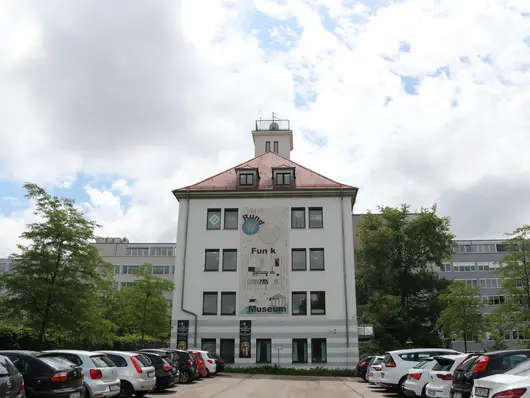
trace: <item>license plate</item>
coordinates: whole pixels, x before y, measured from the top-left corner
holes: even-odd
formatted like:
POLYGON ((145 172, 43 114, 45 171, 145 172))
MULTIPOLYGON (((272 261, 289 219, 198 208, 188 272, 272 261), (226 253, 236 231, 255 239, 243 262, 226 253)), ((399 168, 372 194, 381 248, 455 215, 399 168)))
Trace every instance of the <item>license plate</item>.
POLYGON ((73 392, 75 393, 70 393, 69 396, 69 398, 80 398, 81 396, 80 392, 73 392))
POLYGON ((489 393, 489 389, 488 388, 476 387, 475 388, 475 395, 478 397, 488 397, 489 393))
POLYGON ((457 392, 453 393, 453 394, 452 398, 462 398, 462 394, 460 392, 457 392))
POLYGON ((154 377, 155 373, 153 372, 147 372, 147 377, 150 378, 154 377))
POLYGON ((116 385, 111 385, 110 387, 110 391, 115 391, 120 389, 120 385, 114 384, 116 385))

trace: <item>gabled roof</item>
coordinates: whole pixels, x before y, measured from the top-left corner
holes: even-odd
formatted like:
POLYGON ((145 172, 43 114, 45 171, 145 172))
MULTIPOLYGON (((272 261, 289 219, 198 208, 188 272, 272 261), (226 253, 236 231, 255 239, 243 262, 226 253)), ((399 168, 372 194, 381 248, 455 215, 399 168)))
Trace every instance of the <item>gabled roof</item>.
POLYGON ((295 188, 289 191, 292 193, 301 190, 305 191, 310 190, 330 190, 339 191, 344 190, 349 192, 348 196, 352 196, 352 191, 357 192, 358 188, 337 182, 281 156, 273 152, 268 152, 206 179, 195 184, 172 191, 176 197, 182 197, 182 193, 218 192, 219 194, 236 191, 241 191, 237 186, 237 170, 245 168, 254 169, 258 169, 259 173, 259 178, 257 186, 254 192, 273 192, 273 169, 284 168, 295 168, 295 188))

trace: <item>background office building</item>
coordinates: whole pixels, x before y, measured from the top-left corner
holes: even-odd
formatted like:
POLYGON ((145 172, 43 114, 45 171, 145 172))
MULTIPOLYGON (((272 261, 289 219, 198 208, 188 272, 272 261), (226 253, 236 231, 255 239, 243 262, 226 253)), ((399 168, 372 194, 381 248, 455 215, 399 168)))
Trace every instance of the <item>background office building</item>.
POLYGON ((217 352, 227 361, 242 366, 271 363, 299 367, 353 367, 358 361, 358 334, 355 295, 355 282, 351 216, 357 188, 335 182, 290 160, 294 137, 287 120, 257 121, 253 136, 255 147, 253 159, 194 185, 173 191, 179 203, 173 324, 171 347, 200 347, 217 352))

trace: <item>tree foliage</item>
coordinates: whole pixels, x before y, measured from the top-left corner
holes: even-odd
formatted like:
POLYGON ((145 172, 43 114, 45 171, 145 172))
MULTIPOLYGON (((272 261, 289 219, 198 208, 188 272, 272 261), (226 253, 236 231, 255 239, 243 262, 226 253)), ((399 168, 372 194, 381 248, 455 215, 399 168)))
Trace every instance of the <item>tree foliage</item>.
POLYGON ((505 341, 507 335, 509 335, 517 323, 517 316, 511 303, 503 303, 496 311, 484 315, 485 331, 489 333, 490 337, 493 342, 491 349, 496 350, 503 350, 509 348, 505 341))
POLYGON ((360 322, 374 324, 376 337, 380 342, 382 350, 403 346, 410 336, 415 345, 426 346, 439 343, 439 337, 434 328, 442 308, 439 295, 447 289, 449 282, 439 276, 434 267, 441 266, 442 261, 451 257, 453 236, 450 231, 450 219, 437 216, 435 205, 430 209, 423 209, 418 213, 411 216, 407 205, 403 205, 399 208, 385 207, 380 208, 381 214, 368 213, 360 223, 359 234, 361 245, 356 251, 356 267, 357 299, 360 315, 360 322))
POLYGON ((157 337, 166 337, 170 332, 171 317, 170 306, 166 296, 172 294, 174 287, 174 283, 151 274, 154 265, 147 263, 140 266, 138 270, 133 272, 138 278, 131 287, 124 287, 115 293, 115 297, 109 304, 107 313, 105 314, 108 319, 114 320, 121 330, 130 333, 138 333, 143 341, 146 335, 157 337))
POLYGON ((467 353, 467 341, 475 341, 484 335, 484 324, 482 314, 483 303, 479 295, 480 289, 477 287, 467 285, 462 281, 454 281, 449 287, 449 292, 445 293, 440 296, 441 300, 446 306, 441 313, 437 325, 438 330, 442 332, 444 336, 448 336, 464 340, 464 349, 467 353))
POLYGON ((26 243, 18 245, 19 253, 11 255, 13 272, 1 275, 0 283, 6 291, 2 299, 2 310, 8 312, 10 318, 37 331, 38 342, 43 343, 47 334, 57 331, 83 337, 89 340, 108 336, 112 331, 112 325, 101 319, 102 308, 99 304, 103 293, 111 287, 111 266, 101 260, 95 247, 91 244, 94 237, 94 231, 98 226, 95 222, 87 220, 72 200, 51 195, 38 185, 28 183, 24 185, 26 192, 26 198, 35 202, 34 213, 38 221, 27 225, 27 230, 20 236, 26 243))

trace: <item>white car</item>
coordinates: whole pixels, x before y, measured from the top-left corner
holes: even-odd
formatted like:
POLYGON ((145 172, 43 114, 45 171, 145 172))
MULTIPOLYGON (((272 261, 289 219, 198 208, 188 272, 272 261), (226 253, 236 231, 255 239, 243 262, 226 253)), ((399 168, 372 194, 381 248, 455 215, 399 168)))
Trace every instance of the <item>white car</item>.
POLYGON ((451 396, 450 392, 453 379, 453 373, 460 364, 469 358, 478 356, 480 354, 462 354, 460 355, 435 357, 436 364, 430 372, 429 375, 429 382, 426 387, 426 397, 447 398, 451 396))
POLYGON ((441 348, 423 348, 419 349, 408 349, 386 352, 381 373, 381 377, 377 384, 389 390, 397 390, 402 393, 405 393, 403 386, 407 378, 408 370, 416 365, 420 362, 429 357, 452 354, 462 354, 459 352, 454 350, 441 348))
POLYGON ((474 384, 471 396, 473 398, 504 398, 530 398, 530 359, 514 367, 506 372, 474 380, 474 384))
POLYGON ((153 389, 156 383, 155 369, 148 358, 139 353, 115 351, 100 351, 106 355, 116 365, 118 372, 118 378, 120 379, 121 387, 120 396, 130 398, 134 395, 138 397, 145 395, 153 389))
POLYGON ((429 380, 429 374, 430 370, 434 367, 437 362, 431 357, 425 359, 412 368, 408 370, 407 378, 403 385, 403 392, 408 396, 417 396, 421 397, 425 395, 425 388, 429 380))
POLYGON ((111 360, 104 353, 79 350, 49 350, 38 356, 43 357, 48 356, 61 357, 75 364, 83 369, 85 377, 83 383, 85 387, 85 398, 103 397, 105 398, 119 395, 121 388, 117 368, 111 360))
POLYGON ((204 362, 206 370, 206 377, 216 374, 217 370, 217 367, 215 359, 210 357, 208 351, 191 349, 190 351, 193 351, 198 353, 201 358, 204 362))
POLYGON ((367 381, 372 384, 374 383, 371 379, 377 378, 375 373, 379 373, 382 369, 382 361, 383 363, 384 356, 375 356, 370 362, 368 366, 368 369, 365 376, 366 380, 367 381))

